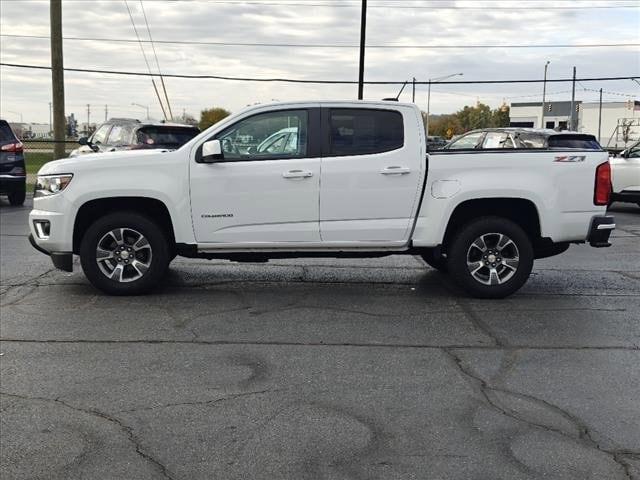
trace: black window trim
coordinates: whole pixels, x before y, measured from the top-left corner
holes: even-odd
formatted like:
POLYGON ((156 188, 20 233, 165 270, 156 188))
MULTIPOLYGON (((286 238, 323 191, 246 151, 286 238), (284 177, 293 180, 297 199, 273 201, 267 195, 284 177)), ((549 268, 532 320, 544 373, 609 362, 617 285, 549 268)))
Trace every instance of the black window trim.
POLYGON ((322 107, 321 121, 322 129, 322 158, 337 157, 350 157, 368 155, 376 155, 393 151, 399 150, 405 147, 405 127, 404 116, 401 111, 391 108, 370 108, 359 106, 335 106, 331 107, 322 107), (403 133, 402 143, 399 147, 368 153, 336 154, 331 153, 331 128, 330 123, 332 110, 352 110, 375 111, 391 112, 400 115, 403 133))
POLYGON ((282 156, 278 154, 258 158, 238 159, 221 159, 216 161, 216 163, 261 162, 259 161, 286 160, 295 160, 321 158, 320 117, 320 107, 290 107, 287 108, 263 111, 257 112, 243 117, 220 130, 203 141, 197 148, 195 154, 195 159, 196 163, 202 163, 202 145, 207 142, 215 139, 221 134, 240 122, 260 115, 296 111, 307 111, 307 154, 303 156, 282 156))

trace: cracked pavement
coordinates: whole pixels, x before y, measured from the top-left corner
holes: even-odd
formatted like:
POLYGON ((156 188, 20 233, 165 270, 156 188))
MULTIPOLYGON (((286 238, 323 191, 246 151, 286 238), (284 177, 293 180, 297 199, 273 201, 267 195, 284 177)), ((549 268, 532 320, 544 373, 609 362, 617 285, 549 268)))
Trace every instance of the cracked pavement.
POLYGON ((10 208, 3 198, 0 209, 0 476, 4 479, 125 479, 483 479, 640 479, 640 208, 617 203, 612 210, 618 226, 610 249, 573 246, 563 256, 537 261, 530 281, 518 294, 499 302, 464 297, 448 279, 413 257, 395 256, 379 259, 303 259, 254 264, 176 259, 161 292, 143 297, 105 297, 87 283, 76 262, 74 274, 53 270, 49 260, 28 245, 26 219, 29 208, 10 208))

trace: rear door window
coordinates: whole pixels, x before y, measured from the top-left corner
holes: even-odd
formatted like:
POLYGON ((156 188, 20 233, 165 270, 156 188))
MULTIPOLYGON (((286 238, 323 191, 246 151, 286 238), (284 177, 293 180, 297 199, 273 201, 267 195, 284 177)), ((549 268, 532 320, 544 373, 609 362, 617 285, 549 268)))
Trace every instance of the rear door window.
POLYGON ((404 144, 404 136, 403 119, 400 112, 389 110, 359 109, 329 109, 329 155, 336 156, 348 156, 381 153, 401 148, 404 144))
POLYGON ((506 132, 488 132, 485 136, 482 148, 485 149, 513 148, 514 148, 514 145, 510 135, 506 132))

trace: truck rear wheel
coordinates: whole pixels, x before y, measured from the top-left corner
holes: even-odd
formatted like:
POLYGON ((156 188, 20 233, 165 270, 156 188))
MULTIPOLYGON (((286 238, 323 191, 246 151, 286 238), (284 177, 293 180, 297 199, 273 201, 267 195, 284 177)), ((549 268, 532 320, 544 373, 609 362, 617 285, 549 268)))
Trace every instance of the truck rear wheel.
POLYGON ((81 265, 86 276, 95 287, 109 294, 116 295, 134 295, 146 293, 158 285, 164 276, 169 263, 170 251, 166 236, 162 229, 149 218, 134 212, 115 212, 98 219, 88 228, 83 237, 80 248, 81 265))
POLYGON ((534 255, 531 241, 521 227, 508 219, 497 217, 483 217, 471 222, 458 231, 448 251, 448 264, 451 277, 471 295, 480 298, 503 298, 517 291, 527 280, 532 270, 534 255))

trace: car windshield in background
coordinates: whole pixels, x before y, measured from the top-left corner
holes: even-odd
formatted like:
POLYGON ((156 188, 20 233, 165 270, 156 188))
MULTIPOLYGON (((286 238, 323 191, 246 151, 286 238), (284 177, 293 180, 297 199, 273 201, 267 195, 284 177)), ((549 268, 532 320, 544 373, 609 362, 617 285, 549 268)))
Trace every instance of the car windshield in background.
POLYGON ((169 127, 159 126, 157 127, 145 127, 138 130, 136 140, 139 148, 156 148, 160 146, 171 147, 176 148, 181 146, 199 134, 199 130, 194 128, 169 127))

